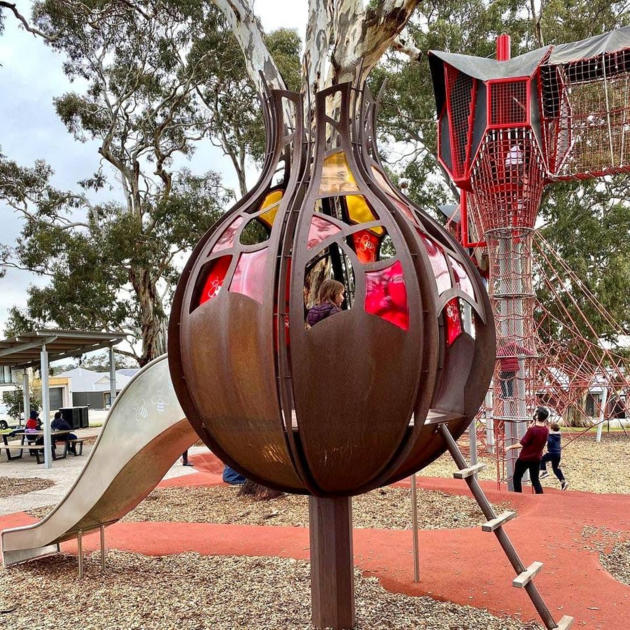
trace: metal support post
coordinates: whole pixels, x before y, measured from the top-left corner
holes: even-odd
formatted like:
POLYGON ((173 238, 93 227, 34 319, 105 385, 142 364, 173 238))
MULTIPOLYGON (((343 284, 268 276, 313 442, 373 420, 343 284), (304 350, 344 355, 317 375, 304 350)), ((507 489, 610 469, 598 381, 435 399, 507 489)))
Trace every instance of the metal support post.
POLYGON ((82 538, 83 534, 82 530, 79 530, 77 536, 78 565, 78 575, 79 579, 82 579, 84 574, 83 559, 83 551, 82 538))
MULTIPOLYGON (((23 400, 24 420, 25 424, 30 415, 30 389, 28 369, 24 367, 23 374, 23 400)), ((21 420, 20 425, 21 427, 21 420)))
POLYGON ((312 609, 312 623, 317 628, 332 628, 336 630, 354 628, 355 622, 351 497, 323 497, 309 496, 309 505, 312 609))
POLYGON ((419 572, 419 546, 418 531, 417 508, 417 497, 416 476, 415 472, 411 477, 411 489, 412 511, 412 521, 413 543, 414 569, 414 582, 418 583, 420 579, 419 572))
POLYGON ((113 405, 116 397, 116 371, 115 364, 114 351, 113 346, 110 346, 109 351, 110 375, 110 410, 113 405))
POLYGON ((104 572, 105 570, 105 555, 106 551, 105 546, 105 527, 102 523, 100 526, 100 539, 101 561, 101 571, 104 572))
POLYGON ((42 419, 44 430, 44 465, 47 469, 51 468, 51 461, 52 447, 50 419, 49 384, 48 371, 49 367, 48 360, 48 355, 45 344, 43 345, 40 354, 40 369, 42 393, 42 419))

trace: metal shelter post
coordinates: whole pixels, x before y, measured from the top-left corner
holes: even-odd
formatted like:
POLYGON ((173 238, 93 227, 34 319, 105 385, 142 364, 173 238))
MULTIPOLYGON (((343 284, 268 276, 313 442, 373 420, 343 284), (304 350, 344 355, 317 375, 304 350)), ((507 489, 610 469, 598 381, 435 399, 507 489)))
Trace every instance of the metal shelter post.
POLYGON ((24 367, 23 372, 23 402, 24 420, 25 424, 30 415, 30 389, 28 369, 24 367))
POLYGON ((42 345, 40 355, 40 369, 42 393, 42 409, 44 432, 44 465, 46 469, 51 468, 51 456, 52 450, 50 420, 49 384, 48 371, 48 353, 45 345, 42 345))
POLYGON ((112 345, 109 348, 110 380, 110 409, 112 405, 113 407, 114 400, 116 397, 116 371, 115 367, 114 350, 112 345))

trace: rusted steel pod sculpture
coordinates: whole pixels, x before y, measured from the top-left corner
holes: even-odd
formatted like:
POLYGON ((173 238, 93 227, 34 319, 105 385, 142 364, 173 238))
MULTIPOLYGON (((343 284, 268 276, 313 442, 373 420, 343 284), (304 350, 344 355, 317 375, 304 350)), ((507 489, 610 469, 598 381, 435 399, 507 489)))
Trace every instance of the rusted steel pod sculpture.
POLYGON ((317 93, 312 123, 305 127, 300 95, 274 90, 263 98, 269 147, 259 183, 203 237, 186 265, 175 296, 169 329, 169 362, 175 390, 190 422, 213 452, 246 477, 273 488, 319 496, 351 496, 400 479, 424 467, 446 449, 436 426, 444 421, 456 438, 465 430, 481 404, 493 370, 495 337, 490 305, 480 278, 465 252, 444 228, 419 210, 390 184, 377 157, 374 133, 374 101, 366 91, 345 83, 317 93), (345 284, 345 299, 341 311, 308 328, 305 315, 323 278, 332 277, 345 284), (286 121, 282 109, 292 108, 295 121, 286 121))

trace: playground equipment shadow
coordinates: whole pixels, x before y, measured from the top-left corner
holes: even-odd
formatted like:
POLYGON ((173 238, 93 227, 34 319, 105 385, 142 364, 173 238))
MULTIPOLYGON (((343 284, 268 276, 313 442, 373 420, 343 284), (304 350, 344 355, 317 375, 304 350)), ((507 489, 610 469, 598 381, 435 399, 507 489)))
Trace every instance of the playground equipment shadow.
MULTIPOLYGON (((483 482, 484 490, 492 502, 511 502, 519 516, 505 526, 526 566, 537 559, 545 564, 536 582, 556 620, 566 614, 575 616, 575 628, 625 630, 630 603, 630 587, 617 581, 601 566, 598 555, 582 534, 585 527, 607 529, 630 539, 630 496, 551 491, 541 496, 528 494, 518 495, 497 491, 495 483, 483 482)), ((411 531, 360 529, 354 531, 354 563, 365 575, 377 577, 383 586, 390 591, 410 595, 427 595, 433 598, 486 609, 494 614, 516 616, 525 621, 538 621, 535 610, 523 590, 512 587, 513 572, 494 537, 482 532, 480 527, 454 530, 425 530, 420 532, 420 583, 414 583, 411 531)), ((107 548, 159 556, 194 551, 206 555, 269 556, 304 559, 309 557, 309 537, 307 528, 163 522, 120 522, 106 529, 107 548)), ((164 480, 158 487, 214 485, 221 483, 222 463, 207 452, 190 456, 197 473, 164 480)), ((419 478, 421 488, 466 495, 469 491, 463 482, 439 478, 419 478)), ((0 528, 24 525, 35 520, 23 512, 0 516, 0 528)), ((98 534, 84 536, 83 545, 87 552, 100 548, 98 534)), ((69 541, 62 544, 63 552, 76 553, 76 542, 69 541)))

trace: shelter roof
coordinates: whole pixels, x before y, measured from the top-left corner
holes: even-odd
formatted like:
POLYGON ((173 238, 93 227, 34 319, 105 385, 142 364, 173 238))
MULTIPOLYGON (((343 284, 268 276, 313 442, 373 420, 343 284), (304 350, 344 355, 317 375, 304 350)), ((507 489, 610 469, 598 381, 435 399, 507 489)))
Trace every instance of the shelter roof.
POLYGON ((49 329, 40 329, 0 341, 0 365, 6 365, 16 368, 22 368, 40 365, 40 353, 43 347, 47 349, 49 362, 63 358, 82 355, 83 353, 116 345, 125 339, 124 335, 118 333, 89 331, 49 329))

